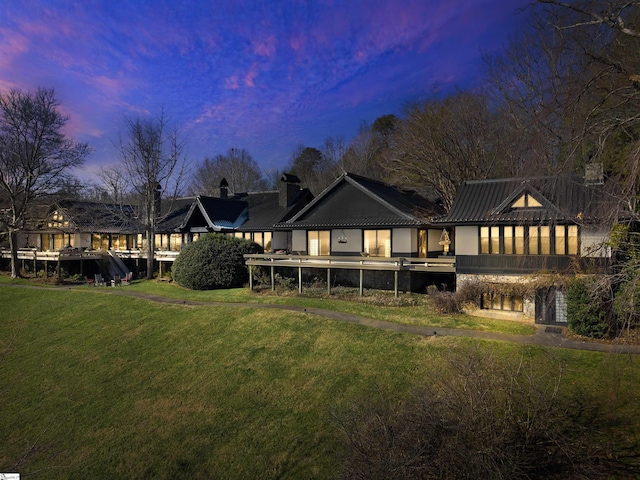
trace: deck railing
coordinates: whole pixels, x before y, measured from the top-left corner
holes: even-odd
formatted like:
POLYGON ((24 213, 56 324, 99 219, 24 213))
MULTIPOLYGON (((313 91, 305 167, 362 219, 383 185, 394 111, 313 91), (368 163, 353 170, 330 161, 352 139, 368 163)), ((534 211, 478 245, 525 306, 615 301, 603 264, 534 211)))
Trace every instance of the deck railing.
POLYGON ((253 282, 252 267, 257 266, 270 267, 271 279, 271 288, 275 290, 275 267, 298 268, 298 286, 300 293, 302 289, 302 269, 327 269, 327 287, 329 294, 331 290, 330 276, 331 269, 360 270, 360 295, 363 291, 363 274, 364 270, 385 271, 394 271, 394 290, 396 297, 398 293, 398 272, 405 271, 440 273, 455 273, 455 257, 423 258, 389 257, 357 256, 319 256, 276 254, 245 254, 245 263, 249 268, 250 288, 253 289, 253 282))

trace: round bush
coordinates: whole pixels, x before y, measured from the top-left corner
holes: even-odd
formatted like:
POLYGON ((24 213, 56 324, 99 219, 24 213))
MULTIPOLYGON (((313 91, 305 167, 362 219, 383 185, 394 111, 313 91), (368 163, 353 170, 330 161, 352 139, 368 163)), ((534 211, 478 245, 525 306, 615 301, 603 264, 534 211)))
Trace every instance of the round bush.
POLYGON ((251 253, 262 253, 263 249, 257 243, 220 234, 206 234, 194 242, 185 246, 176 259, 172 268, 172 277, 180 285, 193 290, 205 290, 236 287, 241 286, 248 281, 248 272, 243 255, 251 253))

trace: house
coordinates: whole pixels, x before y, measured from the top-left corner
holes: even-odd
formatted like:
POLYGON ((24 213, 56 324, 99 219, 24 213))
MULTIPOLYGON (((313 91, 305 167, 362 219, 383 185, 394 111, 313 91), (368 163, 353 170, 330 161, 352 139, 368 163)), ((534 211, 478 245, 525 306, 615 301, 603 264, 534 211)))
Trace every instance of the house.
MULTIPOLYGON (((37 262, 44 262, 45 269, 49 262, 56 262, 59 270, 63 261, 68 271, 78 271, 82 274, 102 272, 107 278, 126 274, 130 269, 138 273, 146 258, 146 239, 142 225, 136 219, 136 210, 132 205, 74 200, 55 201, 37 226, 20 235, 20 259, 35 262, 34 270, 38 269, 37 262)), ((184 197, 160 203, 161 213, 154 239, 155 259, 162 275, 164 264, 173 262, 183 247, 205 233, 216 232, 251 239, 270 252, 273 244, 285 249, 291 232, 280 231, 274 236, 273 223, 286 221, 313 198, 309 190, 300 188, 300 180, 293 175, 282 174, 278 190, 228 196, 227 183, 222 179, 219 197, 203 196, 184 197)), ((9 252, 2 252, 2 257, 9 258, 9 252)))
POLYGON ((615 211, 615 197, 609 193, 602 177, 590 178, 577 175, 466 181, 457 194, 451 209, 446 215, 434 220, 434 224, 451 230, 452 247, 456 260, 456 285, 459 290, 468 282, 475 281, 494 286, 491 293, 485 293, 481 299, 480 310, 472 313, 500 318, 518 318, 548 324, 564 324, 566 320, 566 297, 564 288, 539 281, 545 275, 554 274, 562 276, 607 270, 611 254, 606 242, 612 222, 611 214, 615 211), (541 285, 533 292, 512 286, 541 285))
POLYGON ((225 233, 253 241, 263 247, 264 251, 286 250, 290 240, 290 233, 285 230, 274 232, 274 224, 286 221, 312 200, 313 196, 309 190, 300 188, 300 181, 297 176, 285 173, 279 178, 278 190, 259 192, 238 193, 228 196, 227 183, 223 178, 220 187, 220 197, 196 197, 189 211, 185 216, 182 223, 175 230, 192 237, 201 233, 212 232, 225 233))
MULTIPOLYGON (((281 249, 288 254, 287 258, 249 259, 248 265, 272 265, 275 260, 282 266, 293 260, 306 269, 330 269, 334 276, 332 281, 363 285, 363 271, 367 270, 369 278, 364 280, 365 286, 406 290, 420 290, 429 281, 426 275, 427 258, 435 259, 445 254, 446 245, 441 244, 442 228, 431 228, 430 218, 444 214, 443 208, 411 191, 349 173, 344 173, 307 205, 288 220, 275 223, 274 227, 275 237, 280 232, 288 232, 286 248, 281 249), (412 263, 410 259, 415 259, 417 263, 412 263)), ((431 274, 453 272, 450 261, 439 271, 436 266, 431 268, 431 274)))

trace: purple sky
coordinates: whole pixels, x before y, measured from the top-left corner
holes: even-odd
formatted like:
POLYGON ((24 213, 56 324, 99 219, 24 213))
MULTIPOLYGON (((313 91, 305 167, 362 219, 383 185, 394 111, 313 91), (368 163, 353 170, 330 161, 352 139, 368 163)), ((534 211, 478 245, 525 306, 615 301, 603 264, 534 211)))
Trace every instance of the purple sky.
POLYGON ((343 135, 348 139, 354 136, 362 120, 370 123, 382 114, 400 113, 405 102, 428 94, 436 86, 445 90, 453 87, 472 88, 478 85, 482 53, 499 51, 524 18, 515 11, 530 0, 362 0, 256 1, 232 0, 198 1, 103 0, 63 1, 3 0, 0 6, 0 91, 15 87, 31 91, 40 86, 55 89, 63 111, 70 116, 66 133, 77 140, 88 142, 94 149, 81 176, 91 180, 100 167, 118 162, 116 143, 126 118, 159 113, 162 107, 187 140, 187 153, 192 162, 227 151, 230 147, 245 148, 264 170, 283 168, 297 144, 319 148, 328 136, 343 135))

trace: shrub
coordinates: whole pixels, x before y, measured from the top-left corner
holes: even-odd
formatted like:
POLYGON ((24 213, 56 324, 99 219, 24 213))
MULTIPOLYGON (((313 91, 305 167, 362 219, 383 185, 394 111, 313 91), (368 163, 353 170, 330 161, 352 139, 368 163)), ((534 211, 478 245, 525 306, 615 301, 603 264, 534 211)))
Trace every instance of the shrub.
POLYGON ((586 278, 576 278, 569 283, 567 291, 567 316, 568 326, 571 331, 579 335, 595 338, 602 338, 608 333, 609 329, 606 320, 606 312, 598 289, 592 284, 593 282, 586 278))
POLYGON ((262 253, 262 248, 254 242, 225 235, 215 234, 208 234, 201 237, 196 241, 186 246, 177 257, 172 268, 173 279, 180 285, 190 289, 199 290, 206 290, 241 286, 248 281, 248 272, 243 255, 250 253, 262 253))
POLYGON ((563 376, 564 364, 550 354, 534 355, 524 347, 520 356, 512 360, 474 347, 446 351, 443 364, 433 364, 434 369, 422 383, 408 396, 399 399, 396 393, 385 394, 375 390, 355 402, 334 411, 334 419, 346 447, 341 478, 465 479, 472 478, 544 479, 549 478, 610 478, 611 466, 624 468, 596 438, 604 408, 604 400, 577 386, 564 387, 563 376))
POLYGON ((435 291, 429 293, 430 304, 433 309, 442 314, 449 314, 460 313, 462 310, 462 304, 460 301, 460 296, 453 292, 445 291, 435 291))

